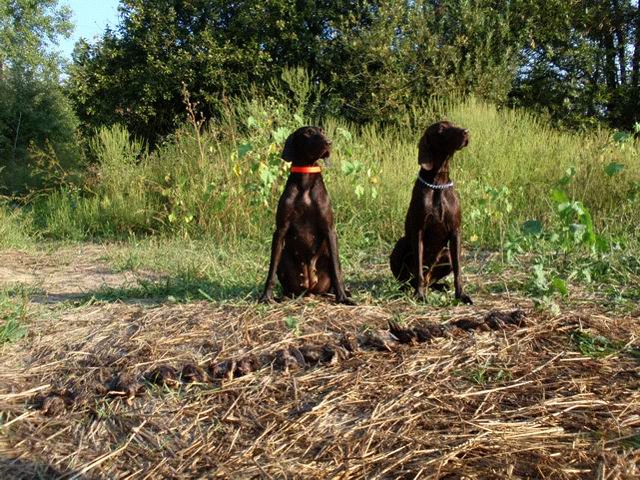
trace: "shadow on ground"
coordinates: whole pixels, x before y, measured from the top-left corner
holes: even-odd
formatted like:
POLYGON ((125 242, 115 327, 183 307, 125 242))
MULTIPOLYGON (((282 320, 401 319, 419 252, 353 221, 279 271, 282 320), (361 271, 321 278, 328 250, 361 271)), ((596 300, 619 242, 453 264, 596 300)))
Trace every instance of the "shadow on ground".
POLYGON ((84 479, 92 478, 72 471, 60 471, 50 466, 32 462, 28 460, 7 458, 0 456, 0 477, 4 480, 31 480, 35 479, 44 480, 57 480, 73 478, 84 479))
POLYGON ((84 303, 93 301, 112 302, 127 302, 144 301, 152 303, 163 303, 167 301, 180 303, 198 300, 223 301, 228 300, 245 300, 249 301, 257 299, 258 293, 258 285, 240 282, 224 284, 206 279, 198 278, 186 278, 178 276, 157 281, 139 280, 137 284, 119 287, 103 287, 93 292, 88 292, 72 300, 76 302, 84 303))

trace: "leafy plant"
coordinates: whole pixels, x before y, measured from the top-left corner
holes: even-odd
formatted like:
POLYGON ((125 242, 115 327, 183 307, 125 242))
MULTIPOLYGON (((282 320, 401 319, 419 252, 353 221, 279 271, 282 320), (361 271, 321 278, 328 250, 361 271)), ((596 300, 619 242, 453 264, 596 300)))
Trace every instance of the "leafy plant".
POLYGON ((364 149, 362 145, 352 142, 352 136, 350 132, 343 128, 339 128, 336 133, 341 137, 342 143, 341 152, 345 158, 341 162, 341 170, 344 175, 351 183, 355 196, 359 201, 366 193, 374 201, 378 196, 378 190, 377 185, 379 181, 378 174, 373 166, 366 166, 359 158, 360 154, 364 149))
POLYGON ((594 358, 600 358, 625 353, 640 359, 640 348, 626 345, 622 342, 610 340, 606 337, 599 335, 592 335, 583 330, 576 330, 571 333, 571 338, 580 353, 586 356, 594 358))
POLYGON ((481 386, 484 386, 488 384, 499 383, 508 381, 513 377, 509 369, 495 367, 490 365, 490 363, 485 363, 484 365, 480 365, 468 371, 459 373, 468 380, 481 386))
POLYGON ((300 331, 300 319, 296 317, 292 316, 289 316, 285 317, 284 322, 285 326, 295 335, 299 335, 300 331))

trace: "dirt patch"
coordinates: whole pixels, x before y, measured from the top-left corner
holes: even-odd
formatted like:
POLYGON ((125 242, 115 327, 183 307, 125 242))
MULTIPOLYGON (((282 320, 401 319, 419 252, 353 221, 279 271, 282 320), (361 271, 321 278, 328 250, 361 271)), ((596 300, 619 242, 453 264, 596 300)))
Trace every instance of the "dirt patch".
POLYGON ((62 248, 53 252, 28 253, 16 250, 0 251, 0 288, 9 288, 19 285, 25 285, 40 292, 31 296, 33 302, 53 303, 81 298, 105 288, 122 288, 136 285, 140 280, 159 280, 161 276, 152 272, 117 272, 110 268, 103 259, 107 252, 107 248, 96 245, 84 245, 62 248))

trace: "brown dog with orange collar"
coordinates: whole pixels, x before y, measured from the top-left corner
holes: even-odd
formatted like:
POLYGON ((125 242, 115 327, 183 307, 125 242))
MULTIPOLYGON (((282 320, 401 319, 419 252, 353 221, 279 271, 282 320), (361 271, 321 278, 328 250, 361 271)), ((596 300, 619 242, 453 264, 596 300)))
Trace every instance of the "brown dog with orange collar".
POLYGON ((343 281, 338 252, 337 238, 330 200, 321 175, 321 168, 316 162, 320 159, 326 159, 330 156, 331 142, 320 127, 306 126, 298 129, 287 138, 282 155, 284 160, 292 163, 291 172, 279 201, 276 214, 276 229, 273 235, 269 270, 263 293, 259 301, 265 303, 272 301, 276 275, 281 283, 285 297, 290 297, 308 294, 325 294, 333 291, 338 303, 355 305, 348 297, 343 281))

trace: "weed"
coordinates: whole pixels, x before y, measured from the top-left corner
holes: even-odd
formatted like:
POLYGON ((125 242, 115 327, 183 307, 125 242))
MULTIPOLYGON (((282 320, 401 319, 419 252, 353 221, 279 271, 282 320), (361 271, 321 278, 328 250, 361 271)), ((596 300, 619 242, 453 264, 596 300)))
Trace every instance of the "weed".
POLYGON ((9 342, 14 342, 24 337, 27 333, 27 327, 25 326, 28 310, 28 297, 25 292, 17 301, 14 297, 0 292, 0 345, 9 342))
POLYGON ((23 249, 33 244, 34 237, 33 226, 33 217, 28 211, 17 209, 6 203, 0 203, 0 248, 19 248, 23 249))
POLYGON ((640 434, 636 434, 624 438, 620 440, 621 445, 626 449, 635 450, 640 449, 640 434))
POLYGON ((300 333, 300 319, 296 317, 292 316, 289 316, 285 317, 284 322, 285 326, 295 335, 299 335, 300 333))
MULTIPOLYGON (((362 128, 328 117, 321 122, 334 142, 333 161, 339 168, 326 168, 325 175, 340 227, 349 233, 349 243, 393 242, 402 232, 402 223, 416 171, 416 142, 428 122, 441 112, 472 131, 472 144, 455 158, 451 168, 464 206, 465 239, 476 246, 505 248, 511 237, 523 223, 535 218, 539 227, 564 222, 562 236, 592 242, 597 230, 628 237, 630 225, 637 223, 637 209, 623 207, 639 188, 640 176, 634 144, 626 139, 622 144, 605 134, 570 134, 557 132, 525 112, 500 110, 472 99, 456 103, 433 103, 422 110, 407 113, 406 121, 398 125, 372 125, 362 128), (557 171, 570 171, 566 184, 557 183, 557 171)), ((247 239, 263 240, 271 234, 274 207, 287 176, 288 165, 279 158, 286 136, 303 123, 317 123, 303 104, 312 104, 322 87, 308 83, 300 72, 287 72, 285 89, 271 97, 257 95, 238 98, 228 103, 223 118, 206 124, 190 113, 188 122, 151 154, 119 125, 99 130, 90 144, 90 154, 98 160, 79 191, 68 187, 37 201, 37 228, 53 238, 122 238, 134 234, 160 233, 181 238, 207 237, 223 243, 247 239)))
POLYGON ((622 342, 612 340, 600 335, 592 335, 585 331, 581 330, 577 330, 571 333, 571 338, 580 353, 591 358, 601 358, 613 355, 624 353, 628 354, 636 358, 640 358, 640 348, 626 345, 622 342))
POLYGON ((488 363, 486 363, 466 371, 457 372, 457 375, 462 377, 478 385, 483 386, 489 384, 502 383, 511 380, 512 374, 509 369, 492 366, 488 363))

